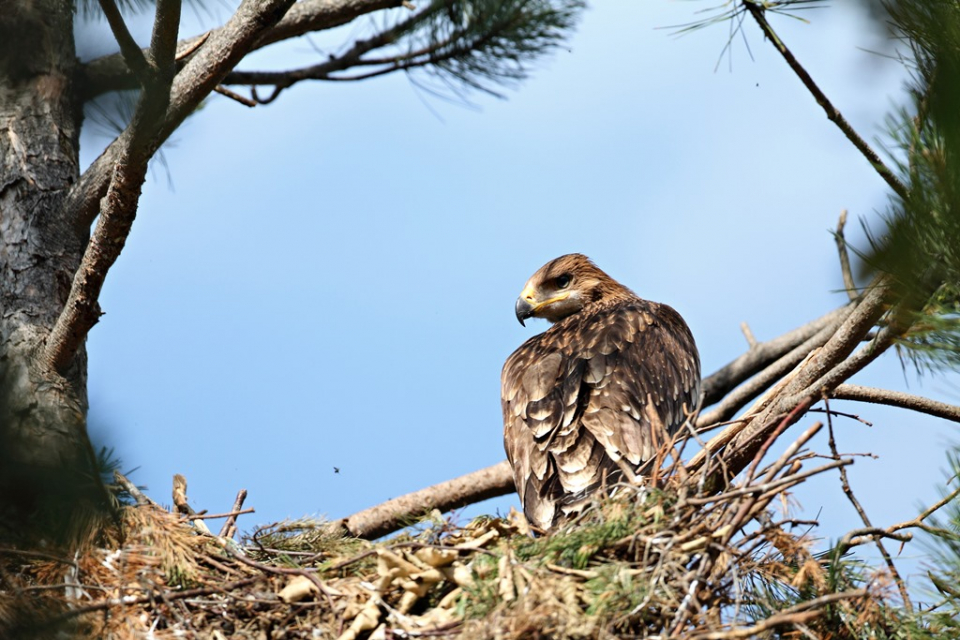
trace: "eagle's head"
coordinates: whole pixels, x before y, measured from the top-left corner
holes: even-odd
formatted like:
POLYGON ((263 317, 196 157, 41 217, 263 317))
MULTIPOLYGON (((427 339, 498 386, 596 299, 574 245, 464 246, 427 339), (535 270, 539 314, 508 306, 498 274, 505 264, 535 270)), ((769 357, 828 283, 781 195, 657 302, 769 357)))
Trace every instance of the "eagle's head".
POLYGON ((581 254, 568 254, 555 259, 542 266, 527 282, 516 302, 516 315, 521 324, 529 317, 543 318, 554 323, 581 311, 587 305, 620 297, 633 296, 631 292, 602 271, 588 258, 581 254))

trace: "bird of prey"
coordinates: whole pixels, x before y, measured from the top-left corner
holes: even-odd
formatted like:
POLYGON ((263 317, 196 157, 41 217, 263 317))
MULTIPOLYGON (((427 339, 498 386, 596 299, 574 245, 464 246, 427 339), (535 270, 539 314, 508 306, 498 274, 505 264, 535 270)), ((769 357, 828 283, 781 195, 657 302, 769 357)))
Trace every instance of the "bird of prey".
POLYGON ((546 263, 527 282, 516 302, 516 316, 522 325, 527 318, 544 318, 554 324, 545 332, 528 339, 506 361, 501 375, 505 449, 514 473, 516 487, 527 519, 539 529, 549 530, 566 517, 579 511, 592 494, 619 482, 636 482, 668 433, 673 434, 698 407, 700 390, 700 362, 694 339, 684 319, 671 307, 639 298, 632 291, 611 278, 583 254, 569 254, 546 263))

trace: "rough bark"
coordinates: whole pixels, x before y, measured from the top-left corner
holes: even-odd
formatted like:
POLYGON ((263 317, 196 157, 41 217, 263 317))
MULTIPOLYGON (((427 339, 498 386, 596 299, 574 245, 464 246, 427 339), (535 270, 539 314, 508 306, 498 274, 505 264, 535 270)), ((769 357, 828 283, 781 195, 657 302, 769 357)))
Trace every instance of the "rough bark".
POLYGON ((79 177, 78 137, 82 114, 73 83, 77 66, 73 36, 73 6, 56 0, 6 1, 0 28, 0 288, 0 460, 0 515, 35 512, 40 494, 61 495, 71 505, 79 495, 99 486, 85 424, 86 398, 86 358, 83 348, 62 375, 45 366, 37 356, 64 304, 86 241, 87 230, 68 223, 63 214, 64 197, 79 177))

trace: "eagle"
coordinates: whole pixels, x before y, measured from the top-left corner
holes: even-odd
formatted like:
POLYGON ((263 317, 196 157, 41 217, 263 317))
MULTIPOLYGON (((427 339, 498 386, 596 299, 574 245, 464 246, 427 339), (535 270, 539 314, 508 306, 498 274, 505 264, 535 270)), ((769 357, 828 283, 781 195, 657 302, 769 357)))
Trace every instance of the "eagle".
POLYGON ((516 316, 522 325, 527 318, 543 318, 553 323, 548 330, 527 340, 507 359, 502 370, 501 387, 505 448, 526 519, 541 530, 548 530, 584 507, 591 495, 623 481, 637 483, 667 434, 673 434, 698 407, 701 381, 699 356, 692 333, 683 318, 670 306, 642 299, 605 273, 583 254, 568 254, 546 263, 528 280, 515 304, 516 316))

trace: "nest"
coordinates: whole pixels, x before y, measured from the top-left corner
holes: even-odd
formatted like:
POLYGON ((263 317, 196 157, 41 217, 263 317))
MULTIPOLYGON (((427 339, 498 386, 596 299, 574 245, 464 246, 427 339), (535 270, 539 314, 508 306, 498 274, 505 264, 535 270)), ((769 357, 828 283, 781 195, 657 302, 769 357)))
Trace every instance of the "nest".
POLYGON ((685 637, 706 640, 764 635, 844 638, 883 635, 896 622, 885 603, 891 589, 885 577, 843 560, 843 549, 820 555, 811 554, 806 524, 778 515, 791 487, 841 460, 804 473, 802 465, 810 455, 788 454, 768 468, 749 472, 742 484, 715 495, 700 495, 681 472, 650 482, 648 488, 624 487, 614 497, 596 501, 574 521, 548 535, 533 537, 521 515, 478 519, 461 528, 436 514, 393 538, 375 543, 342 536, 342 531, 322 521, 285 522, 258 529, 238 543, 228 536, 209 534, 193 520, 151 504, 121 507, 118 520, 104 527, 96 540, 70 556, 2 549, 4 596, 0 601, 0 635, 50 637, 65 630, 79 637, 118 639, 139 638, 337 638, 341 640, 426 637, 527 638, 685 637))

